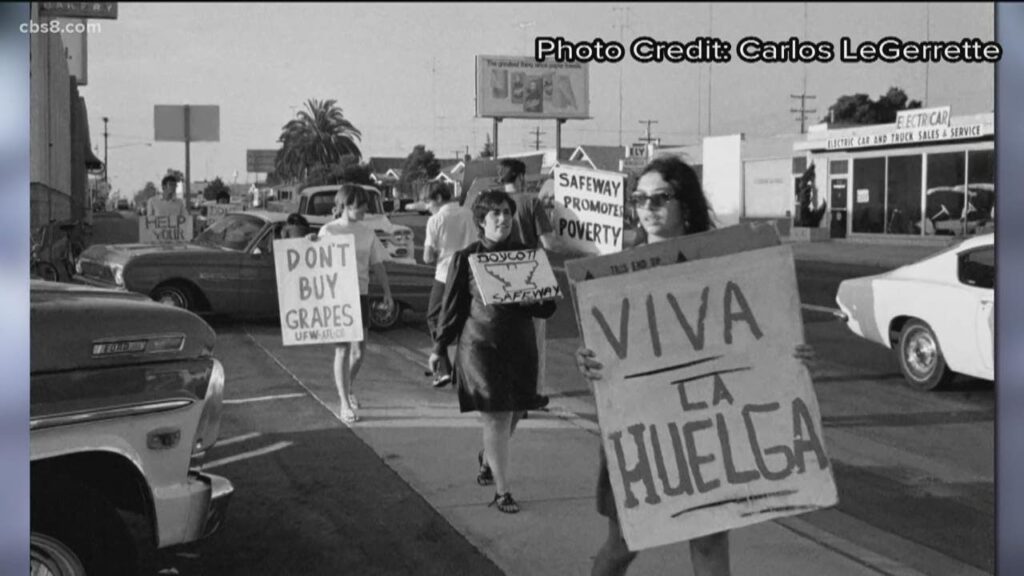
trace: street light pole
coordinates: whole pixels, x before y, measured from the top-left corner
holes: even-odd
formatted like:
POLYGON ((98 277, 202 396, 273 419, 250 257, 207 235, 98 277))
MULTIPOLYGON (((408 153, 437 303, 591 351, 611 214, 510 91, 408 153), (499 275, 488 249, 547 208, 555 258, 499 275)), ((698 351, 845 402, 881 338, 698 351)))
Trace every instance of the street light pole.
POLYGON ((104 143, 103 180, 106 184, 108 181, 108 135, 108 125, 109 117, 104 117, 102 118, 104 125, 104 143))

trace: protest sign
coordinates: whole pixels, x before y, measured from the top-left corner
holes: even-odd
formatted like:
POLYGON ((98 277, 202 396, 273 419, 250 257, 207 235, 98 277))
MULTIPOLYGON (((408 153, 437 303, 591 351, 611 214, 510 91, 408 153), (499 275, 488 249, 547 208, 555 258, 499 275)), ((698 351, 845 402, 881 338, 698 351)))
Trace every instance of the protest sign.
POLYGON ((555 237, 569 244, 578 252, 600 254, 619 252, 623 246, 625 174, 560 165, 554 169, 554 191, 556 207, 553 224, 555 237))
POLYGON ((190 241, 194 235, 193 220, 192 215, 161 216, 155 216, 141 215, 138 220, 139 224, 139 243, 174 243, 190 241))
POLYGON ((792 354, 804 339, 793 257, 790 246, 776 246, 727 256, 659 267, 631 274, 592 279, 576 285, 584 343, 604 366, 602 379, 594 383, 601 433, 620 522, 629 549, 640 550, 831 506, 837 503, 837 492, 825 448, 819 408, 806 367, 792 354))
POLYGON ((470 268, 485 304, 506 304, 539 301, 560 298, 562 294, 544 250, 531 249, 478 253, 469 255, 470 268))
POLYGON ((278 292, 282 337, 284 346, 359 341, 364 339, 354 235, 341 233, 313 241, 306 238, 275 240, 273 249, 278 292))
POLYGON ((243 211, 244 209, 243 205, 239 203, 232 203, 222 204, 219 203, 215 204, 210 204, 206 206, 207 210, 207 216, 206 216, 208 223, 213 223, 219 220, 229 213, 243 211))

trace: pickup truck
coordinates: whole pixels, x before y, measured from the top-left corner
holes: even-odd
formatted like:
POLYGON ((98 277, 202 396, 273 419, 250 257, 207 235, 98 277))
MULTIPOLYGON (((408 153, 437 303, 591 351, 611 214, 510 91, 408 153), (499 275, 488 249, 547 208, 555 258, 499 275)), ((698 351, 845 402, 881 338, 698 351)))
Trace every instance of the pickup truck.
POLYGON ((203 455, 217 441, 222 411, 225 374, 221 364, 212 354, 216 337, 212 329, 192 312, 156 303, 143 295, 70 284, 32 280, 31 284, 30 479, 30 565, 32 574, 127 576, 152 573, 156 550, 196 541, 213 533, 222 523, 233 488, 230 480, 200 471, 203 455))

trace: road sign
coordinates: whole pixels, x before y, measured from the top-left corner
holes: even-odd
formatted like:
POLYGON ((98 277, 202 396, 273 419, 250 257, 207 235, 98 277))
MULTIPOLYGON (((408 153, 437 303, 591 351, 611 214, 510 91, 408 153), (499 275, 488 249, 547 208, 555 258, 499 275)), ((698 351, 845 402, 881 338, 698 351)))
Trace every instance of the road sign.
POLYGON ((246 156, 247 164, 247 172, 254 173, 269 173, 275 171, 275 161, 278 150, 263 150, 249 149, 246 156))
POLYGON ((155 131, 154 141, 172 141, 185 142, 187 133, 189 142, 208 141, 219 141, 219 105, 154 105, 154 121, 155 131), (187 107, 189 121, 187 132, 185 122, 187 107))

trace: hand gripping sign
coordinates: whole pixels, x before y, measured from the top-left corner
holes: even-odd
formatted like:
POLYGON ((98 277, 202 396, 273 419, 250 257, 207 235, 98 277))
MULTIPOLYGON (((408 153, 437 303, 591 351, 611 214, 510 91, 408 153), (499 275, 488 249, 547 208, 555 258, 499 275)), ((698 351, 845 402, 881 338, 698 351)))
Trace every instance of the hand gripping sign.
POLYGON ((159 244, 189 242, 193 236, 193 219, 191 215, 170 215, 156 216, 140 215, 139 220, 139 243, 159 244))
POLYGON ((313 241, 306 238, 275 240, 273 245, 283 343, 285 346, 360 341, 364 339, 364 328, 362 321, 354 235, 342 234, 313 241))
POLYGON ((509 304, 540 301, 562 297, 561 290, 554 275, 544 250, 531 249, 478 253, 469 255, 470 267, 482 298, 485 304, 509 304))
POLYGON ((619 252, 623 245, 625 175, 619 173, 584 169, 570 166, 557 166, 554 171, 554 191, 556 207, 553 219, 555 237, 579 252, 594 254, 605 254, 619 252))
POLYGON ((791 247, 775 246, 720 257, 661 266, 627 274, 599 277, 578 283, 576 291, 584 342, 604 366, 604 378, 594 384, 602 439, 619 517, 628 547, 635 551, 836 505, 837 493, 825 447, 819 408, 807 369, 792 354, 804 337, 791 247))

